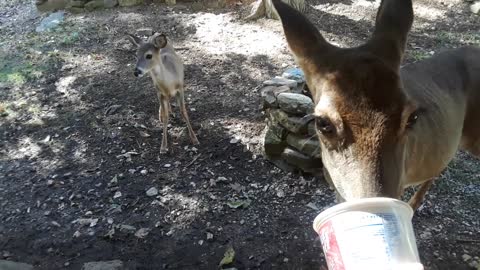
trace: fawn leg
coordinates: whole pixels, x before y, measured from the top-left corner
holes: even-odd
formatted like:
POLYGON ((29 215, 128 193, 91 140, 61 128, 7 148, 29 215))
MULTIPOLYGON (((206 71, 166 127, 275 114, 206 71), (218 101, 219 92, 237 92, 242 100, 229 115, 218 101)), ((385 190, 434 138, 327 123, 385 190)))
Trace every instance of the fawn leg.
POLYGON ((169 101, 167 97, 161 96, 160 99, 160 107, 159 112, 163 126, 163 130, 161 146, 160 153, 163 154, 168 152, 168 129, 169 113, 168 109, 169 107, 169 101))
POLYGON ((184 99, 184 92, 183 88, 176 94, 177 104, 179 105, 182 117, 186 123, 187 125, 188 130, 190 139, 193 144, 199 144, 199 142, 191 126, 184 99))

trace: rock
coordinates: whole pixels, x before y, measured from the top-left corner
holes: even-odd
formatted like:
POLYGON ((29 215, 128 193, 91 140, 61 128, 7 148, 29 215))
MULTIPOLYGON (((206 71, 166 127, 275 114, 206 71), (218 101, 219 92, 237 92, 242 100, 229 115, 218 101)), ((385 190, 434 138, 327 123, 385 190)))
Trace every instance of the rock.
POLYGON ((85 1, 81 0, 72 0, 72 2, 71 0, 67 6, 67 8, 75 7, 79 8, 83 8, 85 5, 85 1))
POLYGON ((153 29, 148 27, 149 28, 140 28, 136 30, 136 35, 139 36, 144 36, 148 37, 153 35, 154 33, 153 29))
POLYGON ((114 199, 119 198, 123 195, 122 194, 120 191, 116 191, 113 197, 114 199))
POLYGON ((293 166, 287 163, 286 161, 279 157, 269 157, 269 161, 273 163, 275 166, 279 168, 285 172, 298 172, 298 169, 297 169, 293 166))
POLYGON ((304 95, 300 94, 292 93, 282 93, 277 96, 277 100, 280 108, 284 111, 288 113, 294 114, 301 115, 309 114, 313 112, 314 105, 312 100, 308 97, 304 95))
POLYGON ((127 7, 132 6, 139 5, 144 3, 144 0, 118 0, 119 4, 119 6, 123 7, 127 7))
POLYGON ((263 102, 264 108, 276 108, 278 107, 277 100, 273 95, 268 95, 263 99, 264 103, 263 102))
POLYGON ((292 147, 304 154, 310 157, 316 158, 320 158, 321 157, 320 144, 316 136, 307 137, 307 138, 293 134, 289 134, 287 137, 287 144, 292 147))
POLYGON ((477 14, 479 14, 480 12, 480 1, 478 1, 476 2, 471 5, 470 4, 470 9, 472 13, 477 14))
POLYGON ((286 70, 285 70, 283 74, 282 75, 284 78, 297 81, 298 84, 304 83, 305 81, 305 76, 303 71, 299 68, 290 68, 286 70))
POLYGON ((285 129, 275 124, 274 125, 268 126, 265 134, 264 141, 264 150, 266 155, 269 156, 274 156, 279 155, 282 153, 286 146, 284 139, 286 133, 285 129))
POLYGON ((64 19, 64 13, 63 11, 59 11, 53 13, 46 17, 41 21, 39 26, 36 27, 36 32, 41 32, 48 31, 58 26, 64 19))
POLYGON ((65 9, 67 10, 67 11, 73 14, 77 14, 85 12, 85 9, 84 8, 76 7, 69 7, 65 9))
POLYGON ((104 7, 107 8, 112 8, 118 5, 118 0, 103 0, 104 7))
POLYGON ((158 189, 154 187, 152 187, 146 191, 146 195, 150 197, 158 195, 158 189))
POLYGON ((85 9, 88 11, 92 11, 98 9, 104 8, 104 1, 102 0, 92 0, 94 1, 89 1, 89 2, 85 4, 85 9))
POLYGON ((129 233, 133 233, 137 230, 136 229, 135 227, 130 225, 123 224, 119 226, 120 231, 126 232, 129 233))
POLYGON ((291 117, 286 113, 281 110, 277 109, 273 109, 269 111, 269 115, 271 119, 271 121, 275 122, 279 124, 290 132, 295 133, 306 133, 307 131, 307 126, 308 122, 304 122, 306 121, 301 119, 304 119, 300 117, 295 117, 293 116, 291 117))
POLYGON ((290 164, 301 169, 302 171, 312 173, 321 173, 323 165, 322 164, 321 159, 317 159, 313 158, 313 159, 289 147, 288 146, 280 156, 290 164))
POLYGON ((465 262, 469 261, 472 257, 471 256, 467 254, 463 254, 462 257, 462 258, 465 262))
POLYGON ((276 108, 278 107, 277 100, 273 92, 277 87, 273 86, 266 86, 260 90, 262 101, 263 99, 263 105, 264 109, 267 108, 276 108))
POLYGON ((33 270, 33 266, 29 264, 17 262, 10 261, 4 260, 0 260, 0 269, 3 270, 33 270))
POLYGON ((82 270, 125 270, 124 265, 122 261, 118 260, 114 260, 110 261, 106 261, 90 262, 84 264, 82 268, 82 270))
POLYGON ((208 241, 212 241, 214 237, 214 235, 212 233, 208 232, 207 233, 206 237, 208 241))
POLYGON ((317 134, 316 132, 316 128, 315 121, 312 121, 308 123, 307 129, 307 133, 309 136, 313 136, 317 134))
POLYGON ((278 97, 279 94, 289 92, 292 90, 287 86, 279 86, 281 87, 277 87, 273 89, 273 93, 275 97, 278 97))
POLYGON ((236 144, 241 140, 237 138, 233 138, 230 140, 230 144, 236 144))
POLYGON ((480 270, 480 263, 477 261, 471 261, 469 264, 469 266, 473 268, 473 269, 480 270))
POLYGON ((274 79, 268 80, 262 83, 266 86, 286 86, 292 89, 297 87, 298 84, 297 81, 288 79, 281 77, 275 77, 274 79))

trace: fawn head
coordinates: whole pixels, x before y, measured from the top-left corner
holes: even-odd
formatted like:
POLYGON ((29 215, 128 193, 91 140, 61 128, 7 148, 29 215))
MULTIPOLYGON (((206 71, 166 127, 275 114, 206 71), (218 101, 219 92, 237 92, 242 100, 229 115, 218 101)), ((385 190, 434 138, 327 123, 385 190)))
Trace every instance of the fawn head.
POLYGON ((340 196, 345 200, 359 198, 383 196, 398 198, 401 194, 405 175, 406 139, 411 135, 421 111, 409 98, 403 90, 399 74, 400 65, 404 53, 407 36, 413 21, 413 10, 411 0, 382 0, 376 19, 374 34, 366 44, 353 48, 339 48, 327 42, 316 28, 302 14, 279 0, 274 0, 274 5, 281 19, 287 41, 298 63, 305 72, 306 80, 315 104, 314 113, 316 124, 316 129, 321 145, 326 178, 332 183, 340 196))
POLYGON ((136 55, 137 59, 134 74, 136 77, 140 77, 149 72, 159 61, 160 53, 160 49, 164 48, 167 44, 167 38, 164 34, 156 33, 151 36, 145 41, 138 37, 130 34, 127 36, 130 41, 137 49, 136 55))

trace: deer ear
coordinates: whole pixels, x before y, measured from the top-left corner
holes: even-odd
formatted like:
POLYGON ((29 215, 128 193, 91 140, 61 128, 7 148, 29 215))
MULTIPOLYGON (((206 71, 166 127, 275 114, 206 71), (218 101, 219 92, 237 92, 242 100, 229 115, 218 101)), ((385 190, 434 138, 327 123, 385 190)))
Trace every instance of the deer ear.
POLYGON ((166 35, 158 33, 156 33, 151 37, 151 41, 154 46, 159 49, 164 48, 167 44, 167 40, 166 35))
POLYGON ((319 55, 329 52, 335 47, 327 42, 313 24, 303 15, 298 11, 280 0, 272 0, 273 4, 281 20, 286 38, 290 48, 300 63, 302 58, 318 58, 319 55))
POLYGON ((127 34, 127 37, 132 44, 136 47, 139 47, 142 42, 142 41, 139 37, 129 34, 127 34))
POLYGON ((413 22, 413 13, 412 0, 382 0, 381 4, 377 13, 374 33, 367 45, 370 49, 372 53, 386 60, 393 68, 398 69, 402 61, 405 49, 408 33, 409 32, 413 22))

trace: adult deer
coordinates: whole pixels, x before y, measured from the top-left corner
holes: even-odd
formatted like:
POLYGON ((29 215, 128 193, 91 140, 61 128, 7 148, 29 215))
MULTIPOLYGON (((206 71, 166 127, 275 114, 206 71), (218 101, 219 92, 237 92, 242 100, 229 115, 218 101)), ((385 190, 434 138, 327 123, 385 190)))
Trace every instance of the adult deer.
POLYGON ((140 77, 148 73, 152 79, 157 91, 157 96, 160 104, 159 111, 159 118, 163 125, 163 135, 161 145, 160 153, 166 153, 168 150, 168 133, 167 128, 169 120, 169 115, 171 111, 170 98, 175 97, 180 108, 181 114, 187 126, 190 138, 193 144, 199 144, 198 140, 191 126, 184 99, 184 70, 183 61, 176 53, 172 45, 168 42, 167 37, 163 34, 155 33, 145 41, 133 35, 128 35, 129 40, 137 47, 137 61, 134 73, 135 77, 140 77))
POLYGON ((408 34, 413 20, 412 0, 382 0, 377 15, 373 36, 363 45, 353 48, 340 48, 328 43, 314 26, 301 14, 279 0, 274 0, 274 5, 280 16, 288 44, 298 63, 305 72, 307 83, 315 103, 314 113, 317 133, 320 141, 325 178, 335 187, 339 201, 358 198, 382 196, 400 198, 405 187, 422 184, 410 201, 410 205, 415 209, 419 207, 434 178, 446 167, 459 148, 480 157, 480 125, 476 119, 480 118, 480 48, 469 47, 447 51, 425 60, 400 68, 408 34))

